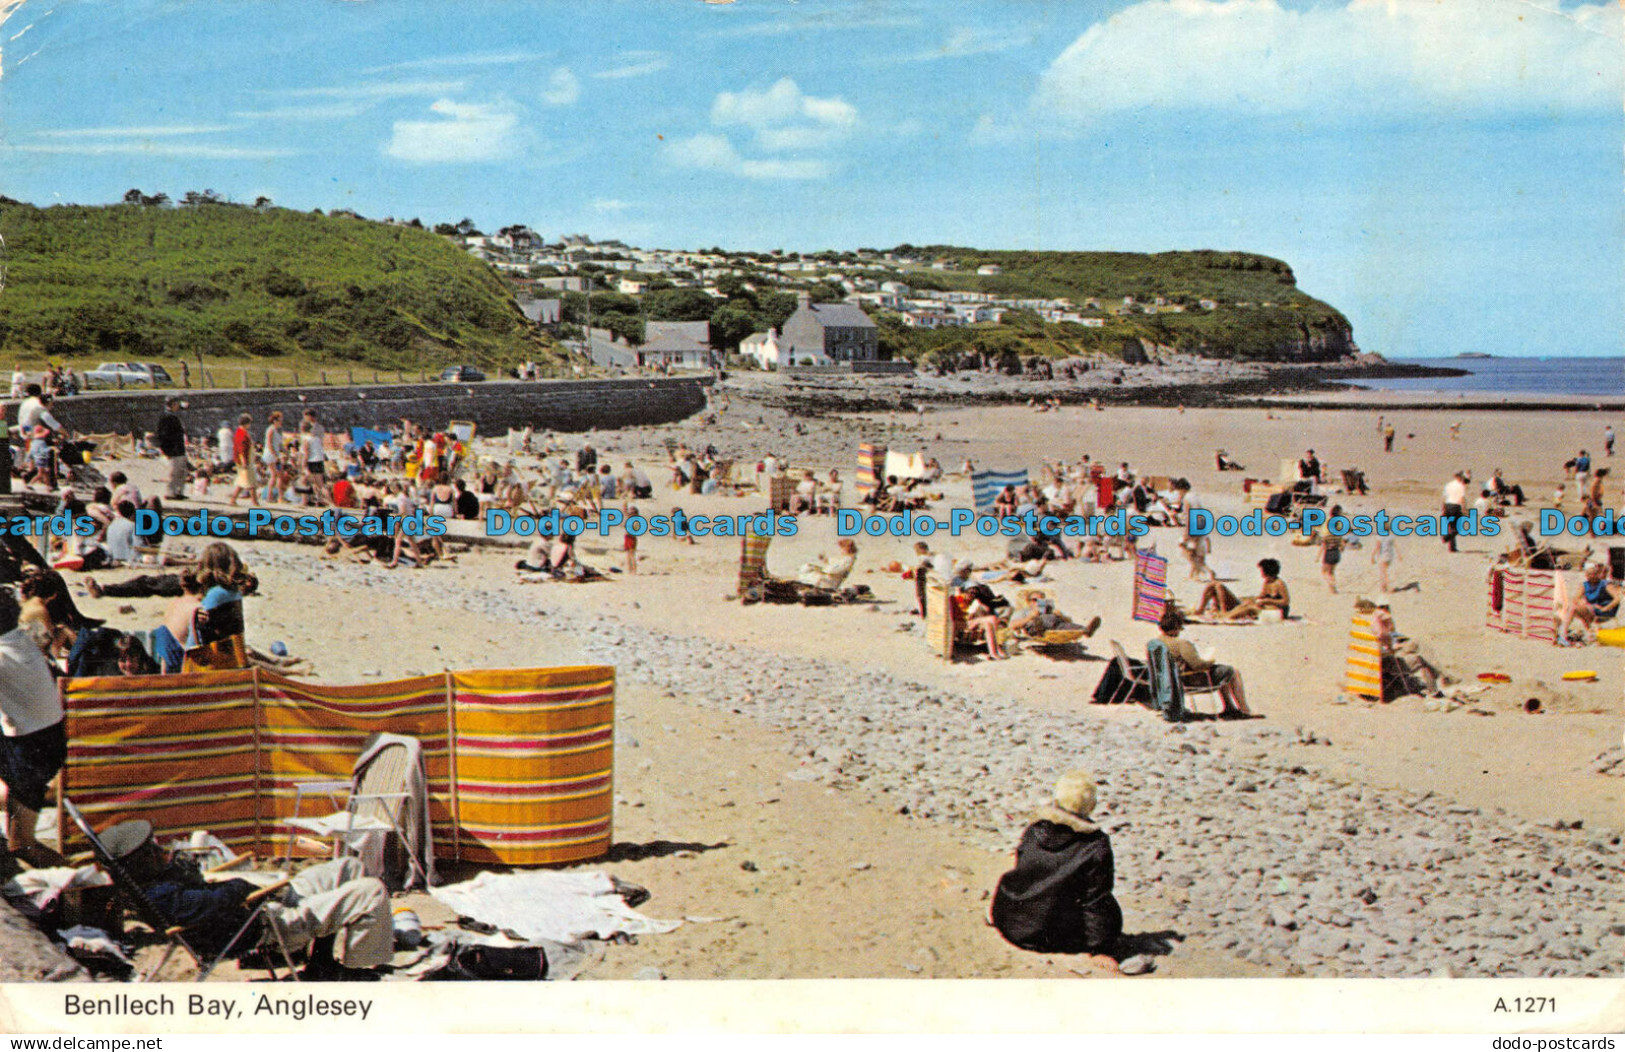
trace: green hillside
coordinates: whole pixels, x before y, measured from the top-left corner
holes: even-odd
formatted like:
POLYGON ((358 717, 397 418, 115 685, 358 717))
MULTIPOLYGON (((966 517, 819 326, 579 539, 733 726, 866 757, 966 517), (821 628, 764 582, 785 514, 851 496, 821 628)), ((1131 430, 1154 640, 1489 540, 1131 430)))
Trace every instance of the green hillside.
POLYGON ((1349 322, 1337 309, 1298 290, 1292 268, 1280 260, 1248 253, 1200 251, 1158 253, 993 251, 947 246, 900 246, 896 251, 917 259, 946 262, 955 269, 937 270, 923 264, 907 270, 902 279, 916 289, 971 290, 1012 298, 1068 299, 1082 309, 1088 300, 1098 300, 1100 309, 1082 312, 1105 319, 1099 328, 1070 323, 1044 324, 1034 315, 1017 315, 998 327, 923 332, 886 326, 895 354, 918 359, 963 351, 966 346, 996 353, 1011 345, 1020 354, 1118 353, 1130 339, 1211 357, 1263 360, 1331 361, 1355 350, 1349 322), (1130 296, 1142 307, 1165 301, 1157 312, 1110 313, 1130 296), (982 276, 975 272, 984 265, 996 265, 1003 273, 982 276))
POLYGON ((5 288, 0 295, 0 353, 9 357, 148 359, 206 356, 264 363, 285 360, 359 363, 373 367, 423 369, 467 361, 492 368, 522 360, 559 361, 563 354, 525 322, 505 281, 450 241, 427 231, 343 216, 217 203, 172 207, 131 204, 40 208, 0 198, 0 231, 7 248, 5 288))

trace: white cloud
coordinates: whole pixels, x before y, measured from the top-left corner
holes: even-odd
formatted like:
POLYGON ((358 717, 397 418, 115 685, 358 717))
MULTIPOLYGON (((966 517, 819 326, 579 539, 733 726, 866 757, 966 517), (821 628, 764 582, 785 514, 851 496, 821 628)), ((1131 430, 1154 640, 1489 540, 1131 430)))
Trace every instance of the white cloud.
POLYGON ((744 160, 738 173, 747 178, 769 180, 819 180, 828 178, 832 171, 832 166, 827 162, 820 160, 765 159, 761 160, 744 160))
POLYGON ((158 126, 133 126, 48 130, 35 133, 41 136, 57 138, 121 138, 125 137, 150 138, 220 133, 235 130, 229 125, 162 125, 158 126))
MULTIPOLYGON (((715 128, 741 128, 752 136, 756 150, 770 154, 808 154, 846 139, 859 124, 858 110, 843 100, 805 95, 791 78, 783 78, 766 89, 718 93, 709 114, 715 128)), ((746 158, 724 132, 705 132, 667 145, 666 158, 678 166, 727 172, 747 178, 769 180, 806 180, 827 178, 835 168, 830 162, 808 156, 746 158)))
POLYGON ((618 214, 626 211, 634 207, 629 203, 618 199, 606 198, 599 198, 591 202, 591 208, 596 212, 604 214, 618 214))
POLYGON ((333 120, 350 118, 361 115, 371 108, 372 103, 335 103, 327 105, 311 105, 276 107, 266 109, 234 112, 232 116, 245 119, 302 121, 333 120))
POLYGON ((669 143, 665 150, 667 160, 674 166, 720 172, 758 180, 809 180, 826 178, 832 173, 832 166, 823 160, 778 158, 752 159, 741 156, 726 136, 714 133, 701 133, 691 137, 669 143))
POLYGON ((1011 33, 1007 31, 991 31, 983 29, 960 28, 953 31, 941 45, 911 55, 903 56, 901 61, 916 62, 970 57, 1001 52, 1032 43, 1029 35, 1011 33))
POLYGON ((591 77, 598 79, 622 79, 642 76, 662 71, 668 67, 669 59, 664 53, 656 51, 628 51, 619 56, 624 64, 590 73, 591 77))
POLYGON ((392 81, 345 85, 284 89, 270 93, 276 95, 298 98, 332 98, 356 100, 378 100, 424 96, 442 96, 462 89, 463 81, 392 81))
POLYGON ((730 141, 724 136, 713 133, 700 133, 688 138, 669 142, 665 148, 666 158, 679 167, 721 171, 738 170, 742 160, 730 141))
POLYGON ((759 147, 770 152, 802 151, 820 148, 844 138, 859 122, 856 108, 838 98, 821 98, 803 94, 791 78, 785 77, 764 90, 720 93, 714 101, 711 112, 712 123, 718 127, 740 126, 753 130, 759 147))
POLYGON ((296 156, 298 151, 282 149, 221 146, 186 143, 157 143, 141 140, 107 142, 65 142, 15 145, 13 149, 24 152, 46 154, 92 156, 125 155, 149 157, 183 157, 223 160, 252 159, 266 159, 296 156))
POLYGON ((508 65, 545 60, 545 55, 527 51, 508 51, 465 54, 431 57, 372 67, 359 71, 364 75, 398 70, 458 66, 508 65))
POLYGON ((401 120, 394 123, 392 136, 383 151, 390 156, 413 164, 497 162, 518 152, 518 114, 506 104, 472 104, 440 99, 429 108, 443 119, 433 120, 401 120))
POLYGON ((541 92, 541 97, 546 104, 554 106, 564 106, 571 105, 579 99, 581 91, 579 79, 568 67, 559 67, 549 78, 547 88, 541 92))
POLYGON ((1622 91, 1620 10, 1599 3, 1560 10, 1515 2, 1442 3, 1351 0, 1348 4, 1289 11, 1274 0, 1145 0, 1087 29, 1057 58, 1043 76, 1032 103, 1036 115, 1081 122, 1097 117, 1160 110, 1203 110, 1322 119, 1346 115, 1491 114, 1619 107, 1622 91))

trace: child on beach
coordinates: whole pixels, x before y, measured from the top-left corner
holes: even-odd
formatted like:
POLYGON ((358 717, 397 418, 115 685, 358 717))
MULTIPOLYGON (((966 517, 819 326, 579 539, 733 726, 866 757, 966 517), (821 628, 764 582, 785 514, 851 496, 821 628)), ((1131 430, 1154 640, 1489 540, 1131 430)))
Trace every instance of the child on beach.
MULTIPOLYGON (((626 572, 631 575, 635 575, 637 571, 637 549, 638 537, 628 529, 624 534, 623 547, 626 557, 626 572)), ((639 512, 636 506, 629 506, 627 510, 627 518, 638 517, 639 512)))
POLYGON ((1390 565, 1397 560, 1397 549, 1394 537, 1390 534, 1383 534, 1376 538, 1372 551, 1372 562, 1377 566, 1380 588, 1383 593, 1390 592, 1389 571, 1390 565))

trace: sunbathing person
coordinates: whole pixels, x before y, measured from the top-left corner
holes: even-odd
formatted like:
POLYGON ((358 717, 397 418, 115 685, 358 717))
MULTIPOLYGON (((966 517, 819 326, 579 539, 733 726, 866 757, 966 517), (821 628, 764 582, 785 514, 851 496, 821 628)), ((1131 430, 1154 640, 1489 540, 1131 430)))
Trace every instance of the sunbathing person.
POLYGON ((185 648, 182 643, 190 635, 195 616, 203 601, 204 591, 197 574, 191 570, 185 570, 180 576, 182 593, 171 600, 166 609, 162 623, 151 633, 152 655, 162 673, 171 674, 182 672, 185 648))
POLYGON ((984 585, 977 584, 964 589, 956 589, 950 596, 956 622, 966 633, 982 633, 990 659, 1003 660, 1009 656, 999 644, 998 633, 1002 623, 996 609, 996 596, 984 585))
POLYGON ((1160 640, 1167 649, 1175 665, 1179 668, 1181 681, 1186 688, 1204 688, 1216 687, 1224 706, 1221 718, 1245 718, 1251 715, 1247 705, 1239 672, 1230 666, 1216 663, 1201 656, 1191 642, 1178 637, 1185 623, 1183 616, 1174 608, 1168 607, 1159 620, 1160 640))
MULTIPOLYGON (((366 876, 360 860, 352 857, 320 863, 301 871, 286 889, 273 895, 266 906, 290 952, 311 948, 309 961, 301 976, 307 980, 340 980, 364 977, 359 973, 389 965, 394 947, 389 892, 380 880, 366 876)), ((187 940, 206 954, 223 951, 252 915, 245 901, 259 889, 255 884, 241 879, 207 882, 196 864, 157 845, 148 821, 134 818, 101 831, 103 844, 166 915, 187 922, 187 940)))
POLYGON ((1210 582, 1205 588, 1194 616, 1200 617, 1211 609, 1216 619, 1226 621, 1254 619, 1264 610, 1279 610, 1284 619, 1290 613, 1290 596, 1286 585, 1280 578, 1280 563, 1272 558, 1266 558, 1257 563, 1263 578, 1259 596, 1240 601, 1229 588, 1217 581, 1210 582))
POLYGON ((1421 693, 1441 697, 1440 685, 1454 682, 1453 678, 1441 672, 1439 666, 1424 654, 1418 642, 1397 632, 1388 604, 1361 599, 1356 601, 1355 610, 1370 614, 1384 668, 1383 673, 1386 678, 1399 683, 1404 693, 1421 693))
POLYGON ((1082 630, 1084 637, 1091 637, 1103 621, 1097 614, 1087 626, 1076 623, 1057 609, 1053 601, 1045 592, 1035 589, 1022 591, 1020 598, 1024 605, 1023 609, 1012 617, 1008 626, 1011 631, 1029 638, 1039 638, 1051 631, 1082 630))
POLYGON ((1599 561, 1586 564, 1582 589, 1554 618, 1557 625, 1557 643, 1561 646, 1571 645, 1568 633, 1574 621, 1579 620, 1584 627, 1591 628, 1599 622, 1613 619, 1619 612, 1621 601, 1621 589, 1607 579, 1607 567, 1599 561))
POLYGON ((831 591, 839 590, 855 565, 857 550, 855 542, 849 538, 843 538, 838 541, 839 555, 833 559, 827 559, 821 555, 815 561, 803 565, 798 571, 797 580, 802 584, 831 591))

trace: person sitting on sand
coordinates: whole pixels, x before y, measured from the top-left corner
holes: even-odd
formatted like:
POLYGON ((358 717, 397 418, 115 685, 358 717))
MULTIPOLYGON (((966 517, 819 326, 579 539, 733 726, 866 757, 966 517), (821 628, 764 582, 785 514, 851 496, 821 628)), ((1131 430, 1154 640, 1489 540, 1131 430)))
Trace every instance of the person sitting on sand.
POLYGON ((1492 473, 1488 485, 1493 495, 1502 502, 1509 502, 1515 506, 1522 506, 1525 502, 1525 497, 1521 485, 1507 483, 1503 476, 1502 469, 1496 468, 1492 473))
POLYGON ((1200 617, 1211 609, 1218 620, 1231 621, 1255 619, 1264 610, 1280 610, 1283 619, 1290 614, 1290 596, 1286 585, 1280 578, 1280 562, 1272 558, 1266 558, 1257 563, 1263 579, 1259 596, 1240 601, 1229 588, 1217 581, 1209 582, 1193 615, 1200 617))
POLYGON ((794 492, 789 496, 788 513, 795 514, 804 512, 810 514, 816 510, 818 486, 815 474, 812 470, 804 470, 794 492))
POLYGON ((1052 803, 1040 808, 1022 834, 1015 855, 1014 868, 1000 877, 989 908, 988 920, 1012 946, 1038 953, 1088 954, 1087 963, 1107 972, 1119 971, 1112 953, 1122 936, 1122 912, 1113 894, 1114 860, 1109 837, 1090 817, 1096 802, 1095 781, 1084 771, 1070 771, 1057 782, 1052 803))
POLYGON ((185 651, 182 643, 190 634, 196 612, 203 602, 204 590, 195 571, 188 569, 179 574, 182 593, 171 600, 165 611, 162 622, 151 634, 152 656, 162 673, 171 674, 182 672, 185 651))
POLYGON ((1219 664, 1202 657, 1190 641, 1179 637, 1186 620, 1174 607, 1168 606, 1159 620, 1160 640, 1167 649, 1175 665, 1179 668, 1181 681, 1186 688, 1208 689, 1215 687, 1224 707, 1219 718, 1246 718, 1250 716, 1239 672, 1231 666, 1219 664))
POLYGON ((1012 617, 1008 626, 1011 631, 1029 638, 1039 638, 1052 631, 1082 630, 1085 637, 1092 637, 1102 622, 1102 617, 1094 616, 1087 626, 1078 624, 1057 609, 1053 600, 1043 590, 1027 589, 1020 593, 1023 609, 1012 617))
POLYGON ((1397 693, 1421 693, 1436 697, 1441 696, 1440 685, 1455 682, 1454 678, 1442 673, 1438 665, 1423 653, 1421 646, 1417 641, 1398 633, 1388 603, 1377 603, 1361 598, 1356 601, 1355 608, 1357 612, 1369 614, 1383 664, 1382 672, 1385 682, 1397 685, 1397 693))
POLYGON ((1014 487, 1006 485, 997 496, 993 505, 993 513, 996 518, 1001 519, 1016 515, 1018 507, 1018 499, 1014 487))
POLYGON ((1607 568, 1602 562, 1589 562, 1585 568, 1582 590, 1554 617, 1557 627, 1557 643, 1562 646, 1571 645, 1568 633, 1574 621, 1579 620, 1584 627, 1592 627, 1598 622, 1612 619, 1619 613, 1621 599, 1621 589, 1607 579, 1607 568))
MULTIPOLYGON (((961 567, 956 567, 956 586, 950 596, 955 621, 961 630, 972 635, 982 634, 990 660, 1003 660, 1009 656, 1000 644, 998 636, 1002 623, 997 611, 997 606, 1001 600, 984 583, 958 587, 966 578, 960 574, 961 567)), ((970 572, 969 565, 962 565, 964 575, 970 572)))
POLYGON ((797 579, 802 584, 830 591, 840 590, 855 564, 858 549, 852 538, 843 538, 838 541, 839 555, 833 559, 827 559, 821 555, 814 561, 803 565, 798 572, 797 579))

